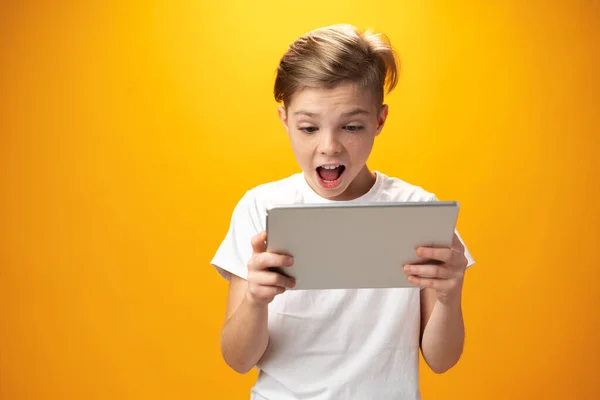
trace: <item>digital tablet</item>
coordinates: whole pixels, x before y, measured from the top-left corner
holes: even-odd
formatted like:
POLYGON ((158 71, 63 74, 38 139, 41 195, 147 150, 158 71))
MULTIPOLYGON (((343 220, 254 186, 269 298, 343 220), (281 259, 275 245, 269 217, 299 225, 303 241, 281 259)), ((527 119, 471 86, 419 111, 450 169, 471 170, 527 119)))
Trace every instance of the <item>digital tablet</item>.
POLYGON ((267 211, 267 251, 294 256, 294 266, 274 269, 297 280, 295 290, 416 287, 407 281, 407 277, 403 270, 405 264, 426 263, 425 259, 416 256, 416 247, 423 246, 450 248, 452 242, 458 216, 459 206, 458 202, 439 201, 435 202, 368 203, 341 203, 278 205, 271 206, 267 211))

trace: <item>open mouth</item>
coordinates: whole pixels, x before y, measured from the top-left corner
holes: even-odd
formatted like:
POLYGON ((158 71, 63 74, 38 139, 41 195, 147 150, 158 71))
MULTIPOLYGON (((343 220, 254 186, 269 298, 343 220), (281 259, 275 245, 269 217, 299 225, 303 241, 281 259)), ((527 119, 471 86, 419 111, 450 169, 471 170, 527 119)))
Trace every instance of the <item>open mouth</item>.
POLYGON ((345 170, 345 166, 339 164, 337 165, 326 165, 317 167, 317 175, 319 179, 319 183, 326 188, 334 188, 338 186, 345 170))

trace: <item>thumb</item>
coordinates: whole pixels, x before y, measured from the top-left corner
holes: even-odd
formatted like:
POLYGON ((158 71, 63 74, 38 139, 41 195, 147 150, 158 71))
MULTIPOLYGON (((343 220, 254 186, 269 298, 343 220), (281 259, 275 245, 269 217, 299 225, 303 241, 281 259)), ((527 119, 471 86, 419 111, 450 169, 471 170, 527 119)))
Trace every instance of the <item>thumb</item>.
POLYGON ((263 231, 252 238, 251 242, 254 254, 255 253, 261 253, 266 251, 266 246, 267 232, 263 231))

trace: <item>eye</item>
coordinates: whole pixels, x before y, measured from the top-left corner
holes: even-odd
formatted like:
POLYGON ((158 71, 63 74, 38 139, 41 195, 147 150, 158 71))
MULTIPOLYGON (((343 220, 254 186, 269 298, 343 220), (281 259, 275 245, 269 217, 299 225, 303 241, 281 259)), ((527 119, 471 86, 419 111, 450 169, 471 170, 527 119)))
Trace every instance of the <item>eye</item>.
POLYGON ((357 132, 363 129, 364 129, 364 127, 359 125, 349 125, 342 127, 349 132, 357 132))
POLYGON ((297 129, 306 133, 313 133, 317 131, 319 129, 315 127, 302 127, 297 129))

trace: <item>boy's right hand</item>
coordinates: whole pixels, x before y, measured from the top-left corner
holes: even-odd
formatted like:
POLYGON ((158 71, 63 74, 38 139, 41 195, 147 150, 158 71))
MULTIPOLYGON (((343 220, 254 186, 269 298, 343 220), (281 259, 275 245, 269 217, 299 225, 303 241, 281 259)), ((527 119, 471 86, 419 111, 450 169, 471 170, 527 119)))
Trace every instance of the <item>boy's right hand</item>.
POLYGON ((266 305, 273 301, 276 295, 283 293, 286 288, 292 288, 296 285, 294 279, 290 278, 269 269, 275 267, 284 267, 293 265, 293 258, 289 256, 274 253, 266 252, 266 243, 267 233, 264 231, 253 237, 251 241, 253 249, 253 253, 248 263, 248 290, 246 296, 251 303, 266 305))

